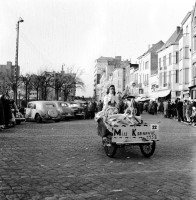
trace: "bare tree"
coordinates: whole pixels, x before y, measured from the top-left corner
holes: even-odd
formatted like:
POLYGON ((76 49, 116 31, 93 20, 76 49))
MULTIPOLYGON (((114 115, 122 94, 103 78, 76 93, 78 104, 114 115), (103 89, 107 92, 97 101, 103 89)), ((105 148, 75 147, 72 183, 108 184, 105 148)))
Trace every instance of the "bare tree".
POLYGON ((32 75, 30 74, 25 74, 27 75, 22 75, 19 77, 19 81, 24 87, 25 93, 25 97, 27 101, 29 100, 30 92, 31 92, 33 88, 32 81, 32 75))
POLYGON ((69 68, 67 68, 67 73, 64 74, 64 76, 62 88, 64 99, 64 101, 67 101, 68 97, 71 95, 75 96, 75 93, 77 88, 84 89, 84 85, 85 87, 83 80, 82 81, 81 76, 83 72, 83 71, 78 69, 74 74, 74 68, 72 67, 69 68))
POLYGON ((49 89, 53 86, 54 74, 55 73, 47 72, 46 71, 42 73, 41 76, 41 88, 40 88, 41 90, 42 100, 47 100, 48 94, 52 91, 49 89))

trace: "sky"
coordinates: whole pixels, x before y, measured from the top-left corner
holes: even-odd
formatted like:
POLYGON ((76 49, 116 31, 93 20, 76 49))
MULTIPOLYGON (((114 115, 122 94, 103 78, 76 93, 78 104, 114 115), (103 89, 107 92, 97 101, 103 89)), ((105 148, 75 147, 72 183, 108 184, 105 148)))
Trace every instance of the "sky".
POLYGON ((20 17, 25 21, 19 25, 19 46, 18 63, 21 70, 21 74, 32 73, 38 73, 45 70, 60 72, 63 65, 66 72, 66 68, 73 67, 74 71, 83 71, 81 77, 85 84, 85 89, 77 91, 76 95, 88 97, 93 95, 93 85, 95 60, 102 56, 110 57, 121 56, 123 61, 129 59, 133 63, 137 63, 137 58, 147 51, 149 45, 155 44, 161 40, 165 43, 175 30, 177 26, 181 26, 182 21, 188 12, 192 10, 196 0, 13 0, 0 0, 0 65, 6 64, 8 60, 15 64, 16 42, 16 24, 20 17))

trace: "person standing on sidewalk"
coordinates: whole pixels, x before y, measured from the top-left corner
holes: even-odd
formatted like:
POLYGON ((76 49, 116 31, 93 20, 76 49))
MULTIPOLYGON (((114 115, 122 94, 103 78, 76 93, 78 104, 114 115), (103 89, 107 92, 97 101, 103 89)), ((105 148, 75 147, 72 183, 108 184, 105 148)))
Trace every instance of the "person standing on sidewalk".
POLYGON ((9 128, 9 124, 11 119, 12 119, 12 112, 10 107, 10 103, 9 96, 8 94, 3 94, 1 98, 2 103, 3 105, 5 120, 5 127, 4 127, 5 129, 9 128))
POLYGON ((5 124, 4 110, 2 100, 0 96, 0 130, 2 130, 4 128, 5 124))
POLYGON ((177 108, 176 106, 177 110, 178 120, 179 122, 184 121, 183 114, 183 101, 180 99, 178 99, 177 102, 177 108))

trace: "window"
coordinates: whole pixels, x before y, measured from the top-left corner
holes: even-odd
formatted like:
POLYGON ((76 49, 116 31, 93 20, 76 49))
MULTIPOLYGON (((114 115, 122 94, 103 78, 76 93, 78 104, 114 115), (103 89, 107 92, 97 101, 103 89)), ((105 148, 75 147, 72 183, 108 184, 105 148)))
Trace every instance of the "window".
POLYGON ((162 83, 162 72, 160 72, 159 75, 159 84, 161 87, 162 83))
POLYGON ((183 56, 182 53, 182 49, 181 48, 179 54, 179 58, 181 61, 183 56))
POLYGON ((179 70, 176 70, 176 83, 179 83, 179 70))
POLYGON ((168 85, 170 88, 171 84, 171 71, 169 71, 169 75, 168 80, 169 85, 168 85))
POLYGON ((162 69, 161 62, 161 58, 159 58, 159 69, 161 70, 162 69))
POLYGON ((179 84, 182 84, 183 78, 183 72, 182 74, 183 70, 181 69, 179 73, 179 84))
POLYGON ((185 84, 188 84, 189 82, 189 68, 186 68, 185 71, 185 84))
POLYGON ((185 59, 188 59, 189 57, 189 47, 185 47, 185 59))
POLYGON ((196 50, 196 36, 194 36, 193 41, 193 42, 194 48, 193 46, 195 52, 196 50))
POLYGON ((149 61, 145 62, 145 68, 146 70, 149 69, 149 61))
POLYGON ((186 27, 186 34, 188 34, 188 24, 186 27))
POLYGON ((163 84, 164 82, 164 87, 167 86, 167 72, 164 72, 164 75, 163 79, 164 77, 163 84))
POLYGON ((176 97, 179 97, 181 95, 181 91, 176 91, 176 97))
POLYGON ((179 62, 179 52, 177 50, 176 55, 176 62, 174 63, 178 64, 179 62))
POLYGON ((165 69, 166 65, 166 56, 164 56, 163 59, 163 66, 165 69))
POLYGON ((171 59, 172 55, 173 54, 169 53, 169 65, 171 65, 171 59))

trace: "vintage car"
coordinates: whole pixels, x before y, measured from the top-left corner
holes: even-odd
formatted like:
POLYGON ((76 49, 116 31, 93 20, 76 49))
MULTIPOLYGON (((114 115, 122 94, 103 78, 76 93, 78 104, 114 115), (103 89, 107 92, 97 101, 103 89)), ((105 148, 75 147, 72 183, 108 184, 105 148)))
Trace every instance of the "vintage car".
POLYGON ((51 101, 32 101, 27 104, 27 108, 25 110, 25 116, 26 120, 31 121, 36 121, 38 123, 43 122, 41 121, 54 120, 55 122, 59 122, 61 119, 61 115, 59 111, 58 111, 55 103, 51 101))
POLYGON ((76 118, 77 117, 84 118, 85 116, 84 107, 82 103, 80 102, 75 101, 67 103, 68 104, 70 108, 74 110, 74 114, 76 118))
POLYGON ((60 112, 61 116, 61 120, 74 118, 74 110, 70 108, 68 104, 66 102, 62 101, 52 101, 54 102, 56 106, 58 111, 60 112))

